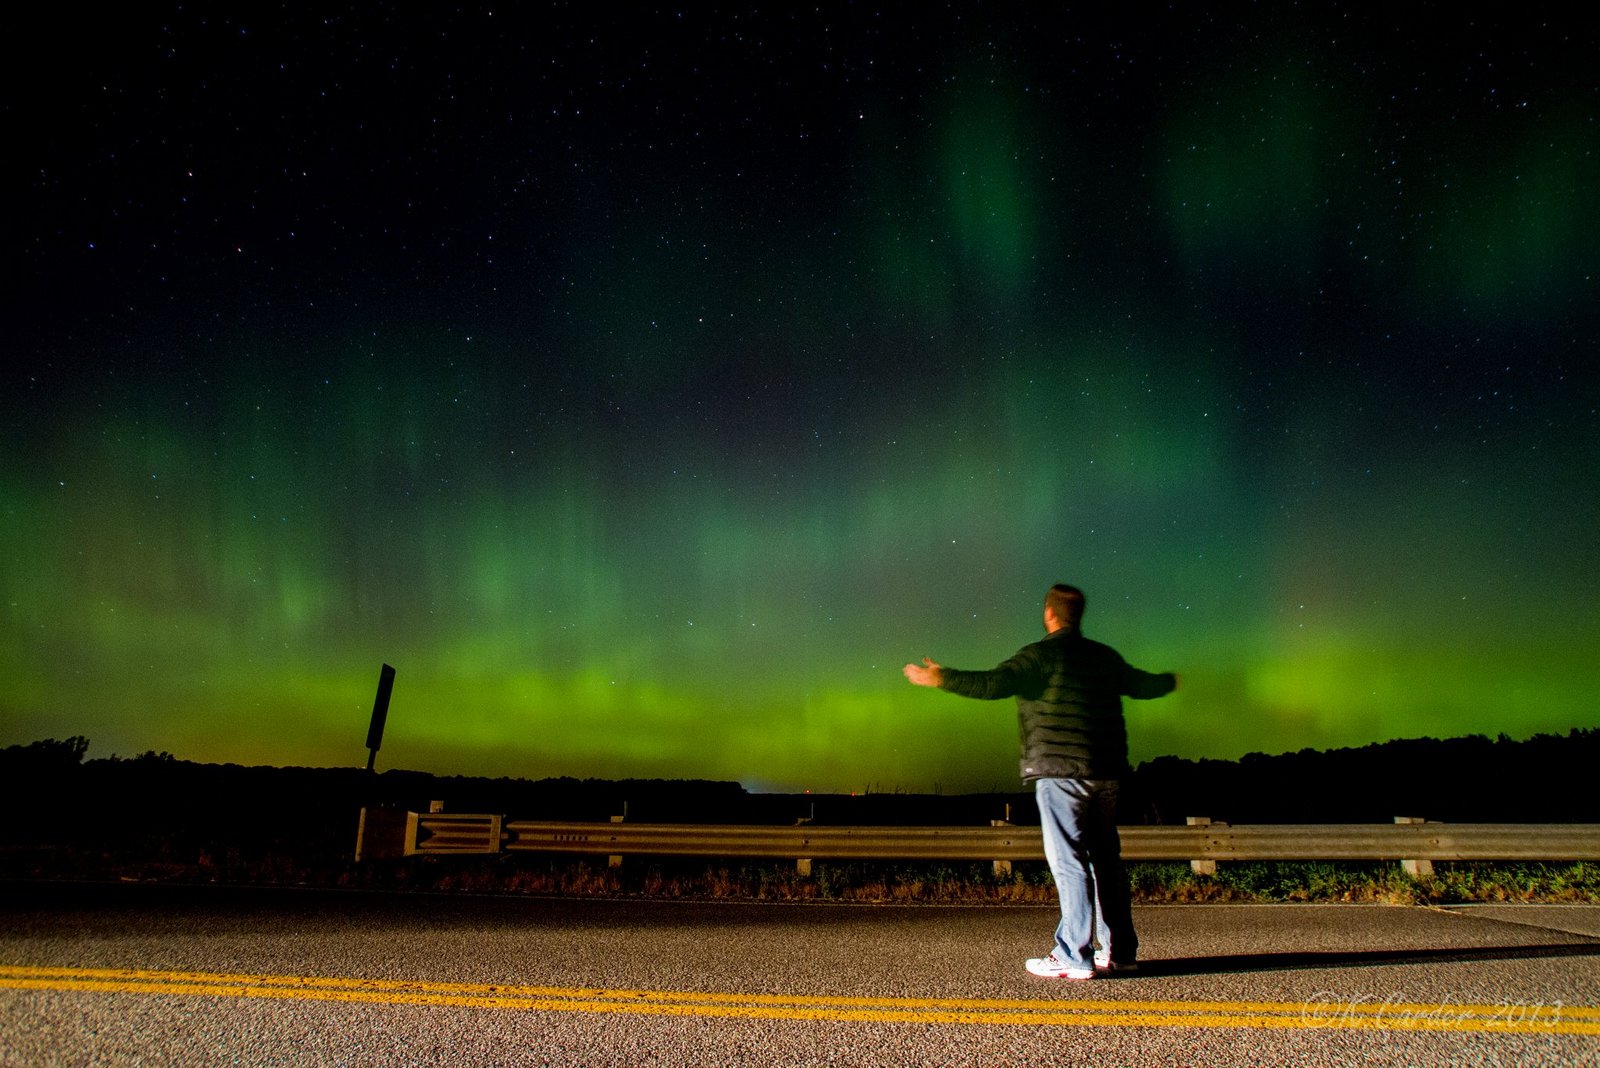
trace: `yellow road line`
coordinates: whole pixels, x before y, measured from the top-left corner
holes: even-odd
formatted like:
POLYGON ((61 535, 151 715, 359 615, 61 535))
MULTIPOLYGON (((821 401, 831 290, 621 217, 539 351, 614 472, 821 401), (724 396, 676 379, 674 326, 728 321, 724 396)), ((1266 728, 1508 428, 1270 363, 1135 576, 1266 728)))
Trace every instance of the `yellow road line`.
POLYGON ((1348 1029, 1526 1034, 1600 1035, 1600 1008, 1539 1005, 1308 1001, 1270 1002, 869 998, 432 982, 351 977, 261 975, 163 970, 0 966, 0 989, 149 994, 442 1006, 485 1009, 811 1021, 1103 1027, 1218 1027, 1280 1029, 1348 1029))

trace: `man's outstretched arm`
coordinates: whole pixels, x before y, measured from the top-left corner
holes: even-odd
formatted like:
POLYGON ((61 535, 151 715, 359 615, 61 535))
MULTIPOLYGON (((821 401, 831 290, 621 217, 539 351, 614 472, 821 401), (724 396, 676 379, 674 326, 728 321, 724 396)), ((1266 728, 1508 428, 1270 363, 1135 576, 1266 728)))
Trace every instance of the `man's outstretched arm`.
POLYGON ((941 686, 943 679, 943 666, 925 656, 922 665, 907 663, 903 669, 904 675, 913 685, 936 688, 941 686))
POLYGON ((1136 699, 1152 699, 1167 695, 1177 689, 1181 677, 1175 672, 1151 673, 1129 666, 1125 674, 1123 694, 1136 699))
POLYGON ((930 658, 924 658, 923 665, 906 664, 903 671, 908 680, 917 685, 937 688, 966 697, 989 700, 1012 696, 1032 690, 1037 674, 1034 663, 1025 651, 989 671, 970 671, 944 667, 930 658))

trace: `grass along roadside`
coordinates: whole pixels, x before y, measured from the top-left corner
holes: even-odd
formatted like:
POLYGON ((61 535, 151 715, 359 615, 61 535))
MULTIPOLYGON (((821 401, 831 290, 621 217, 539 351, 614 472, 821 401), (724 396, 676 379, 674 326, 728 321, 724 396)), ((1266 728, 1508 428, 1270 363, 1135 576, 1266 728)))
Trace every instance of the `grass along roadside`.
MULTIPOLYGON (((1015 862, 1009 874, 996 874, 989 863, 959 862, 814 861, 809 877, 798 873, 793 862, 630 857, 614 869, 601 860, 553 856, 425 857, 357 863, 324 855, 313 859, 273 850, 255 851, 228 848, 198 853, 173 848, 157 856, 56 849, 0 850, 0 879, 113 881, 320 887, 526 895, 927 904, 1026 905, 1054 903, 1055 889, 1043 861, 1015 862)), ((1127 868, 1135 904, 1314 902, 1395 904, 1520 903, 1600 903, 1600 863, 1434 862, 1434 874, 1414 879, 1395 862, 1219 862, 1215 876, 1196 875, 1185 862, 1129 862, 1127 868)))
MULTIPOLYGON (((431 878, 424 863, 405 875, 430 889, 542 895, 925 904, 1049 904, 1055 901, 1055 888, 1044 864, 1015 864, 1010 875, 996 875, 987 864, 814 863, 810 877, 798 875, 792 864, 701 864, 639 860, 614 868, 583 861, 455 866, 435 865, 431 878)), ((1401 905, 1500 902, 1600 904, 1600 866, 1592 863, 1436 864, 1434 875, 1413 879, 1396 864, 1301 862, 1219 864, 1216 876, 1198 876, 1184 863, 1137 862, 1127 865, 1134 901, 1139 904, 1314 902, 1372 903, 1401 905)))

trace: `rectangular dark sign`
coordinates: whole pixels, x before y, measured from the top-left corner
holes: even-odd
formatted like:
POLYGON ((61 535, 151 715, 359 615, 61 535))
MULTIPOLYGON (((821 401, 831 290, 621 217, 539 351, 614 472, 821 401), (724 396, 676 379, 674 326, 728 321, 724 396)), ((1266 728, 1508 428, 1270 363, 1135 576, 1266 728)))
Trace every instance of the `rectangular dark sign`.
POLYGON ((386 663, 382 665, 379 683, 372 714, 366 745, 369 750, 368 769, 373 767, 376 753, 381 745, 396 670, 386 663))

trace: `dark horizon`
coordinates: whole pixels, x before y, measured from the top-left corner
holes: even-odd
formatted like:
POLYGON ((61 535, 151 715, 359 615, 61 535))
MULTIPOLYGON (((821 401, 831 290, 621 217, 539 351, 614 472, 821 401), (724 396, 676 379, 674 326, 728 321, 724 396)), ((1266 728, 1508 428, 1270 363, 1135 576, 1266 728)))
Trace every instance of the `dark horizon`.
MULTIPOLYGON (((1448 822, 1600 822, 1600 796, 1588 789, 1585 773, 1600 757, 1600 728, 1574 728, 1562 734, 1538 734, 1526 739, 1481 736, 1401 739, 1354 748, 1247 755, 1235 761, 1162 756, 1132 768, 1125 784, 1121 823, 1179 823, 1191 815, 1231 822, 1386 822, 1398 815, 1448 822), (1546 788, 1512 798, 1485 794, 1471 783, 1488 774, 1523 775, 1543 781, 1546 788)), ((404 803, 419 807, 440 799, 450 812, 488 808, 514 817, 604 819, 623 814, 618 804, 633 803, 632 818, 651 822, 701 821, 720 812, 725 823, 806 817, 794 804, 823 803, 820 818, 856 820, 868 810, 901 822, 956 823, 1001 818, 998 801, 1018 823, 1036 821, 1031 789, 1016 781, 994 789, 955 793, 878 789, 855 793, 815 791, 754 791, 736 780, 461 776, 397 768, 370 773, 362 766, 302 767, 197 763, 163 752, 84 759, 87 739, 77 736, 0 748, 0 767, 27 781, 42 774, 35 788, 65 790, 53 803, 96 805, 103 799, 80 793, 81 784, 59 777, 79 770, 136 775, 145 791, 158 787, 164 770, 175 778, 165 786, 183 795, 183 782, 196 775, 257 783, 308 776, 339 785, 332 796, 296 789, 294 798, 273 798, 252 787, 238 797, 266 815, 275 804, 332 815, 341 803, 404 803), (515 811, 518 798, 534 798, 559 812, 515 811), (931 809, 945 819, 924 818, 931 809)), ((808 818, 820 816, 814 804, 808 818)))

